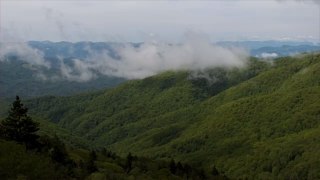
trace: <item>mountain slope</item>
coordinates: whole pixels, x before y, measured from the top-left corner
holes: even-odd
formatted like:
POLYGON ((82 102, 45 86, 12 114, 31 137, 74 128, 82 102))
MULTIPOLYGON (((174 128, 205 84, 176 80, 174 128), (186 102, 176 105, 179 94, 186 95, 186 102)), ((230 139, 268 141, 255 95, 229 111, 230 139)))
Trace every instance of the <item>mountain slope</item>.
POLYGON ((226 89, 231 86, 251 77, 260 72, 267 65, 261 62, 253 61, 249 68, 256 68, 250 73, 244 70, 235 69, 228 71, 221 69, 216 69, 206 72, 206 76, 210 76, 213 82, 209 82, 208 77, 203 77, 203 74, 192 74, 185 72, 167 72, 160 75, 137 81, 131 81, 111 90, 103 91, 91 94, 85 94, 77 96, 56 98, 54 97, 46 97, 37 99, 28 104, 31 109, 36 108, 34 112, 41 112, 45 111, 50 118, 55 122, 64 127, 72 129, 81 134, 85 134, 89 136, 94 133, 96 138, 99 134, 99 130, 106 131, 114 126, 121 126, 125 124, 134 123, 137 121, 141 124, 141 120, 152 118, 162 115, 183 111, 187 106, 192 106, 201 102, 208 97, 226 89), (88 133, 88 129, 93 131, 88 133))
POLYGON ((193 164, 202 164, 208 167, 216 166, 220 172, 225 172, 228 177, 256 179, 283 179, 320 178, 320 162, 318 157, 320 140, 317 135, 319 132, 320 104, 318 100, 320 96, 320 54, 310 54, 305 56, 291 58, 287 57, 275 60, 273 65, 259 61, 253 60, 246 69, 237 69, 227 70, 219 69, 209 70, 205 73, 183 72, 169 72, 152 77, 137 81, 130 81, 110 90, 89 94, 61 98, 51 97, 40 98, 29 101, 28 105, 34 113, 49 118, 60 126, 66 128, 98 145, 105 146, 121 154, 133 152, 139 155, 146 155, 157 158, 177 157, 193 164))
POLYGON ((0 61, 0 84, 1 82, 0 96, 2 99, 12 97, 18 95, 25 97, 34 97, 48 95, 58 95, 63 96, 75 94, 91 90, 95 90, 102 89, 115 86, 121 82, 126 81, 121 78, 112 77, 108 76, 101 76, 88 82, 80 82, 72 81, 60 77, 61 73, 59 69, 54 67, 50 69, 34 66, 17 59, 12 59, 5 61, 0 61), (49 77, 47 80, 44 80, 42 76, 49 77))

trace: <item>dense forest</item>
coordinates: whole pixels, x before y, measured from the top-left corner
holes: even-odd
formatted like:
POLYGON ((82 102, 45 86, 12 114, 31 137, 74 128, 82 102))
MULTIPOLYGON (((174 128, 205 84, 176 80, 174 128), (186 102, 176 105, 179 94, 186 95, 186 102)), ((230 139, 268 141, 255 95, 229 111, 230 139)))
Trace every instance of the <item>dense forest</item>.
MULTIPOLYGON (((62 171, 70 177, 107 178, 168 179, 192 177, 196 179, 207 178, 256 179, 320 179, 320 140, 319 136, 320 102, 320 54, 315 53, 264 61, 252 57, 245 68, 216 68, 199 71, 170 71, 140 80, 128 81, 114 88, 65 97, 48 96, 24 100, 34 120, 40 123, 39 138, 49 136, 50 141, 57 141, 61 144, 65 144, 65 151, 72 165, 64 165, 62 171), (94 172, 89 172, 82 167, 87 167, 91 159, 96 167, 94 172), (132 160, 132 169, 128 172, 128 159, 132 160), (92 154, 96 154, 94 159, 92 154)), ((30 150, 26 150, 20 142, 2 140, 3 147, 9 147, 29 163, 32 162, 57 164, 47 152, 35 152, 29 157, 30 150)), ((5 177, 11 177, 21 171, 22 176, 28 176, 32 171, 19 169, 5 177)), ((1 117, 6 118, 7 102, 1 102, 1 117)), ((1 155, 0 167, 4 166, 10 157, 1 155)), ((10 150, 1 148, 1 154, 10 150)), ((12 161, 12 166, 19 162, 12 161)))
POLYGON ((0 177, 4 179, 98 179, 227 179, 227 177, 220 174, 214 166, 210 172, 206 172, 203 168, 199 167, 195 168, 186 163, 177 162, 173 159, 170 161, 158 161, 145 157, 139 157, 134 155, 129 152, 127 156, 123 158, 105 148, 95 149, 81 148, 71 145, 67 145, 59 139, 57 135, 39 133, 39 122, 35 121, 27 114, 28 110, 21 102, 20 98, 17 96, 10 109, 8 117, 1 121, 0 128, 0 177))

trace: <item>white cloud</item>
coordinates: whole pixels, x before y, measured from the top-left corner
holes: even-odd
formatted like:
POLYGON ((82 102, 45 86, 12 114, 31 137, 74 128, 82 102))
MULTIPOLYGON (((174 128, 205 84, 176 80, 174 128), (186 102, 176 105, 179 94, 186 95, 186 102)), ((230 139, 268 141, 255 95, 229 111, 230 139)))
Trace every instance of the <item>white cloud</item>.
POLYGON ((144 43, 138 48, 128 44, 116 48, 116 51, 120 58, 116 59, 111 58, 106 52, 98 53, 91 52, 91 57, 83 61, 77 60, 73 60, 74 64, 71 66, 67 65, 62 62, 61 69, 62 74, 65 78, 76 81, 87 81, 101 74, 132 79, 142 78, 153 75, 163 71, 172 70, 200 70, 213 67, 240 67, 245 65, 248 55, 243 49, 228 49, 213 45, 205 38, 194 33, 188 33, 184 42, 185 43, 172 45, 165 43, 144 43))
POLYGON ((8 56, 15 56, 19 57, 19 61, 20 60, 27 62, 32 65, 38 65, 43 66, 48 68, 50 67, 50 63, 46 61, 45 62, 44 56, 42 52, 36 49, 31 48, 28 44, 20 42, 7 42, 5 43, 0 43, 0 61, 4 61, 7 60, 8 56))
POLYGON ((278 54, 276 53, 262 53, 260 56, 260 57, 265 59, 276 58, 278 57, 278 54))

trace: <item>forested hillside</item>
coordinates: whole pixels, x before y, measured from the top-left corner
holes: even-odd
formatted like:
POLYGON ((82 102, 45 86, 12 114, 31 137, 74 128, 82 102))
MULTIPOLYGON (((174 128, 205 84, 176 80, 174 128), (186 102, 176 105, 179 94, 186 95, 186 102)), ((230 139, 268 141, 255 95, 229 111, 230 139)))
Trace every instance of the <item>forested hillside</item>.
POLYGON ((34 121, 28 114, 28 108, 24 106, 18 95, 10 108, 7 117, 0 121, 0 175, 1 179, 116 179, 114 180, 123 179, 228 179, 225 175, 220 174, 214 166, 210 172, 200 167, 189 166, 191 164, 180 162, 176 162, 173 158, 169 161, 159 160, 154 160, 147 157, 136 156, 129 152, 125 158, 119 156, 115 153, 105 148, 95 148, 81 138, 74 136, 61 128, 48 122, 39 120, 34 121))
MULTIPOLYGON (((218 171, 214 169, 209 173, 198 167, 193 167, 186 163, 176 162, 174 160, 168 161, 158 161, 143 157, 138 157, 129 153, 126 157, 121 157, 110 151, 105 149, 94 150, 90 150, 75 148, 65 148, 58 139, 45 139, 52 144, 48 147, 44 147, 40 152, 35 150, 28 150, 22 145, 12 141, 7 141, 0 139, 0 177, 3 179, 111 179, 115 180, 124 179, 187 179, 228 179, 224 176, 220 175, 218 171), (50 148, 47 150, 43 149, 50 148)), ((39 140, 44 140, 44 138, 39 140)))
POLYGON ((45 119, 49 119, 56 124, 89 141, 97 147, 106 147, 121 155, 125 155, 130 152, 137 154, 159 159, 172 159, 183 160, 194 165, 201 165, 208 168, 215 167, 221 172, 232 178, 267 179, 315 179, 320 178, 320 140, 319 136, 320 130, 320 54, 310 54, 301 56, 281 58, 268 62, 252 59, 245 68, 237 69, 210 69, 200 72, 167 72, 141 80, 130 81, 110 90, 67 97, 56 97, 50 96, 29 100, 27 104, 32 114, 45 119))

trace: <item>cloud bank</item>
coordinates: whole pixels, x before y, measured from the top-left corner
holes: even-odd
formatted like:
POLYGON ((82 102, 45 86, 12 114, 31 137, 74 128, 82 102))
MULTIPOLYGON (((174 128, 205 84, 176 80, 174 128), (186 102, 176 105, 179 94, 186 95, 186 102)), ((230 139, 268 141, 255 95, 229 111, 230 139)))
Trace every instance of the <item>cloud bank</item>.
POLYGON ((30 47, 27 43, 17 42, 8 42, 4 43, 0 43, 0 61, 7 61, 10 56, 14 56, 20 58, 18 59, 24 61, 32 65, 44 66, 45 67, 50 68, 50 63, 46 61, 45 62, 44 56, 42 52, 36 49, 30 47))
POLYGON ((231 67, 240 67, 245 65, 248 55, 246 51, 238 48, 228 49, 212 44, 205 38, 193 33, 187 33, 184 43, 178 44, 172 44, 153 42, 147 42, 142 44, 138 47, 135 47, 131 44, 124 44, 123 46, 117 47, 115 49, 119 58, 116 59, 109 56, 106 52, 96 53, 91 50, 91 56, 85 60, 74 59, 72 65, 68 65, 61 61, 61 73, 64 78, 75 81, 87 81, 100 75, 106 75, 120 77, 130 79, 139 79, 154 75, 161 72, 169 70, 202 70, 207 68, 220 67, 228 68, 231 67))
MULTIPOLYGON (((159 42, 151 40, 138 46, 128 43, 117 44, 113 48, 117 56, 110 57, 108 50, 98 51, 88 48, 89 56, 85 59, 78 59, 66 60, 62 57, 59 58, 58 66, 53 67, 58 69, 58 75, 62 79, 79 82, 84 82, 89 81, 103 75, 118 77, 129 79, 139 79, 154 75, 167 70, 201 70, 216 67, 240 67, 245 65, 247 57, 249 56, 247 52, 238 48, 225 48, 212 44, 207 37, 196 33, 186 33, 183 43, 177 44, 171 44, 159 42)), ((1 61, 6 60, 9 55, 13 55, 18 56, 20 60, 24 61, 33 65, 42 66, 50 68, 52 64, 45 60, 42 52, 29 46, 25 43, 6 43, 1 45, 0 57, 1 61)), ((57 74, 52 77, 45 77, 45 71, 42 70, 41 79, 48 80, 52 79, 57 80, 57 74)))

